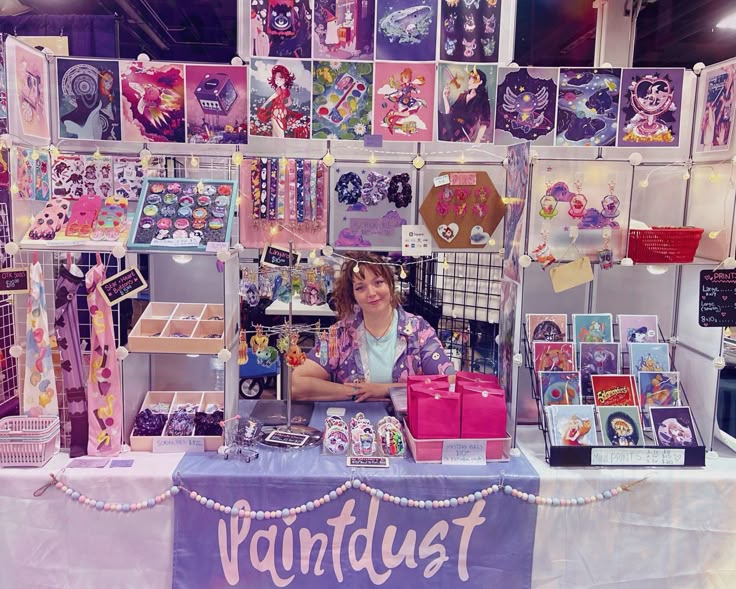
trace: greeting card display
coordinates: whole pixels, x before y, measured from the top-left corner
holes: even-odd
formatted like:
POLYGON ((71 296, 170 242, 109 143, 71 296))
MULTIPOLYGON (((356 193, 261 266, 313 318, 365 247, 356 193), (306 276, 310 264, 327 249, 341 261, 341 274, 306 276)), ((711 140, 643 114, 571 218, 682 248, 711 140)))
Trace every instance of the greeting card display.
POLYGON ((580 384, 580 372, 576 371, 544 371, 539 373, 540 393, 544 406, 555 405, 569 405, 582 404, 580 384))
POLYGON ((647 428, 651 427, 649 411, 649 407, 668 407, 680 405, 679 372, 640 371, 638 376, 639 380, 639 387, 640 403, 644 424, 647 428))
POLYGON ((552 446, 595 446, 598 442, 595 424, 595 417, 593 407, 589 405, 555 405, 544 408, 549 422, 549 428, 552 446))
POLYGON ((180 178, 145 178, 135 218, 128 241, 128 249, 180 249, 205 250, 208 243, 229 243, 238 185, 237 181, 223 180, 192 180, 180 178))
POLYGON ((630 375, 617 374, 615 375, 592 375, 591 378, 595 404, 597 407, 608 406, 638 406, 638 397, 634 377, 630 375))
POLYGON ((680 407, 650 407, 650 418, 657 445, 665 447, 691 447, 699 445, 691 412, 688 406, 680 407))
POLYGON ((534 368, 536 372, 547 371, 561 371, 566 372, 575 370, 575 354, 572 342, 533 342, 534 368))
POLYGON ((640 416, 638 407, 634 406, 607 406, 598 408, 599 415, 601 426, 601 432, 604 445, 618 447, 645 446, 640 416))
POLYGON ((587 397, 593 397, 593 392, 591 376, 595 375, 616 374, 621 372, 620 357, 620 347, 618 342, 581 342, 580 347, 580 356, 579 363, 582 381, 583 394, 587 397))
POLYGON ((644 343, 648 342, 655 343, 658 341, 658 319, 656 315, 618 315, 619 331, 619 338, 621 342, 636 343, 644 343))
POLYGON ((567 314, 527 314, 526 318, 527 328, 527 336, 530 341, 538 341, 561 342, 567 340, 567 314))

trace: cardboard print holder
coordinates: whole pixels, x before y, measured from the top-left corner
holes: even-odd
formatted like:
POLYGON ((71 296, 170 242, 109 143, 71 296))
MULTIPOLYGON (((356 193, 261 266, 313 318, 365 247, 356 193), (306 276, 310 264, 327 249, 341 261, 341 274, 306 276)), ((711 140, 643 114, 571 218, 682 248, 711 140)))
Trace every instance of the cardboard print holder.
POLYGON ((435 177, 435 184, 425 198, 419 210, 424 222, 430 230, 435 242, 439 248, 481 248, 486 246, 498 225, 505 215, 506 207, 492 181, 486 172, 442 172, 435 177), (445 177, 450 182, 439 186, 443 180, 437 180, 445 177))

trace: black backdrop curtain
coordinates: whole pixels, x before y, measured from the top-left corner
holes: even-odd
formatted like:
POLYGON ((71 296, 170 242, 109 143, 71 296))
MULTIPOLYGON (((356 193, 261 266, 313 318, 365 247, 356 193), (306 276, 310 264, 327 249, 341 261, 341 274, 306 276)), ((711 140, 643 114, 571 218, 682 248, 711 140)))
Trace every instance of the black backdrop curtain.
POLYGON ((13 35, 44 36, 67 36, 69 40, 69 51, 71 56, 84 57, 117 57, 116 46, 116 18, 111 15, 23 15, 10 17, 0 17, 0 33, 13 35))

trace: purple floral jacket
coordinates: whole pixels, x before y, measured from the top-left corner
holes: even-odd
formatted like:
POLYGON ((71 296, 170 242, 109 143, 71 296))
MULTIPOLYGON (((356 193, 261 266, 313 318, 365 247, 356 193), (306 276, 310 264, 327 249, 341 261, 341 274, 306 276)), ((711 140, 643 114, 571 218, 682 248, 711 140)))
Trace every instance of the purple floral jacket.
MULTIPOLYGON (((400 305, 398 309, 398 335, 396 345, 396 355, 392 372, 392 382, 406 382, 408 376, 426 374, 454 374, 455 370, 434 330, 424 318, 408 313, 400 305)), ((371 382, 367 359, 366 338, 362 312, 358 312, 354 318, 337 322, 338 356, 329 358, 325 368, 329 374, 331 381, 340 383, 363 382, 371 382)), ((319 364, 319 350, 316 345, 307 356, 319 364)))

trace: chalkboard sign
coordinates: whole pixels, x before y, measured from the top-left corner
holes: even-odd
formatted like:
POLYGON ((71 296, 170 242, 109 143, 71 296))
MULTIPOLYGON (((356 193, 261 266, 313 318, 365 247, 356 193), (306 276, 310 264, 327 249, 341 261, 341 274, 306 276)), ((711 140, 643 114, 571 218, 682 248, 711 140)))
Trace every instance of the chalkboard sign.
MULTIPOLYGON (((289 250, 271 245, 268 245, 264 248, 261 260, 261 265, 276 267, 289 267, 289 250)), ((292 265, 296 265, 299 261, 300 255, 297 251, 292 254, 292 265)))
POLYGON ((8 268, 0 270, 0 294, 5 295, 26 293, 29 292, 29 275, 28 268, 8 268))
POLYGON ((98 288, 105 299, 110 305, 114 305, 126 298, 132 296, 148 287, 146 282, 138 269, 134 267, 125 270, 115 275, 101 283, 98 288))
POLYGON ((699 309, 698 322, 701 327, 728 327, 736 325, 736 270, 704 270, 700 272, 699 297, 699 309))

